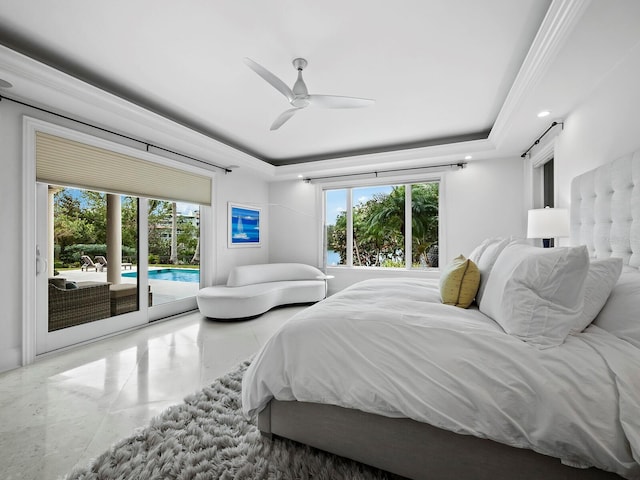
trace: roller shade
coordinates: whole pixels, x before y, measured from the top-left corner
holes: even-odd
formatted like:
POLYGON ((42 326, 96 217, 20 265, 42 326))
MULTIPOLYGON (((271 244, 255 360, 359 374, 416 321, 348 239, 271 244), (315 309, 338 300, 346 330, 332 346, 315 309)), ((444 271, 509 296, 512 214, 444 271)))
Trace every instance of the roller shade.
POLYGON ((36 132, 36 176, 38 181, 55 185, 65 185, 112 193, 207 205, 211 205, 211 178, 156 163, 113 151, 41 132, 36 132))

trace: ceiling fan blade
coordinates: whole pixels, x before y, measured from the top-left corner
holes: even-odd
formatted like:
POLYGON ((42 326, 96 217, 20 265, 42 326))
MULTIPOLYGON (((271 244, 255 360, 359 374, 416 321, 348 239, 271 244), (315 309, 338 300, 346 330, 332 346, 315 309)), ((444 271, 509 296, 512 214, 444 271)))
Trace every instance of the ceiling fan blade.
POLYGON ((358 108, 370 106, 374 104, 376 100, 351 97, 327 95, 309 95, 307 99, 311 105, 326 108, 358 108))
POLYGON ((276 130, 279 128, 295 114, 301 108, 294 108, 287 110, 280 114, 273 123, 270 128, 271 131, 276 130))
POLYGON ((279 91, 291 102, 294 97, 292 90, 281 80, 276 76, 265 68, 259 64, 247 57, 245 57, 244 60, 245 64, 253 70, 266 81, 275 88, 279 91))

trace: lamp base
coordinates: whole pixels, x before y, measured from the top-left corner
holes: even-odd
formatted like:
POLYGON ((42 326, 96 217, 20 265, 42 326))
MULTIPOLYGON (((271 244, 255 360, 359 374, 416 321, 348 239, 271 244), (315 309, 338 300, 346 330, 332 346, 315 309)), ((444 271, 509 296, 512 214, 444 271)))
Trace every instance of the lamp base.
POLYGON ((543 248, 547 248, 554 247, 554 239, 552 238, 548 238, 546 239, 542 239, 543 244, 543 248))

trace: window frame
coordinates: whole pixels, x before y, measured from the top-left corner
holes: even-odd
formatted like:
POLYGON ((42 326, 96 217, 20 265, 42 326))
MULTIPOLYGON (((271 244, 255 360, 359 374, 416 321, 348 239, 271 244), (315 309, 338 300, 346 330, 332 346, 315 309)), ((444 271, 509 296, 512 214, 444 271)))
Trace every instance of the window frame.
POLYGON ((417 184, 438 183, 438 236, 439 254, 442 259, 442 250, 440 246, 442 237, 443 225, 442 219, 444 175, 431 175, 425 177, 421 176, 416 178, 381 178, 374 181, 340 182, 321 185, 322 209, 322 256, 324 268, 355 269, 424 272, 437 270, 437 267, 414 267, 412 260, 412 214, 412 186, 417 184), (353 265, 353 200, 352 191, 358 188, 375 187, 378 186, 405 186, 405 192, 405 263, 404 267, 359 266, 353 265), (328 265, 327 251, 328 247, 327 226, 327 192, 333 190, 346 190, 346 227, 347 231, 346 240, 346 265, 328 265))

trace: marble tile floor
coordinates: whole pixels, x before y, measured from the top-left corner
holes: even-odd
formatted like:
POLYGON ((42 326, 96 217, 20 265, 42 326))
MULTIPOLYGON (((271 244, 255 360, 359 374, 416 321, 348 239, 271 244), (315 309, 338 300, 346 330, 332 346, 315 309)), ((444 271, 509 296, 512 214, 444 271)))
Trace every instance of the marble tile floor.
POLYGON ((256 352, 277 329, 293 315, 306 307, 294 306, 271 310, 258 318, 242 322, 213 322, 195 312, 152 324, 147 327, 45 356, 31 365, 0 374, 0 478, 7 480, 44 480, 61 478, 76 465, 84 465, 117 441, 131 434, 169 406, 182 402, 183 398, 207 385, 256 352))

